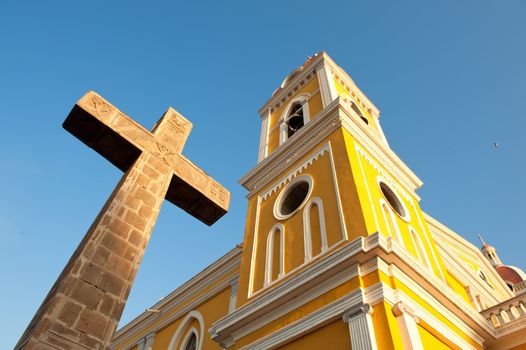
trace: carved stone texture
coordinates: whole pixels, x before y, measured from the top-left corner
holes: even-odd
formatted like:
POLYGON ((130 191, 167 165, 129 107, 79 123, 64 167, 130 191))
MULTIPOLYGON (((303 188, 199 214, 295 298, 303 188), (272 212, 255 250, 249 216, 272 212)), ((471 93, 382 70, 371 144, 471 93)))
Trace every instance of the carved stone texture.
POLYGON ((78 101, 64 123, 65 128, 126 173, 122 178, 55 283, 14 349, 108 349, 112 339, 163 201, 166 198, 202 221, 210 225, 227 212, 230 196, 229 192, 180 154, 193 125, 170 107, 151 132, 142 127, 94 92, 90 91, 78 101))

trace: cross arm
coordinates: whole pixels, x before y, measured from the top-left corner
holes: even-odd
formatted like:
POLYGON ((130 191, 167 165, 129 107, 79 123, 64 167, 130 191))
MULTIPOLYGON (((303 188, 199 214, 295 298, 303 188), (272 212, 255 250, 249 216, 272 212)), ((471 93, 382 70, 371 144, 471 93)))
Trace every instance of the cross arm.
POLYGON ((173 203, 208 225, 211 225, 226 213, 228 209, 230 198, 230 192, 202 170, 182 155, 177 155, 171 159, 173 164, 173 175, 167 192, 166 199, 173 203))
POLYGON ((63 127, 87 145, 123 171, 127 171, 143 151, 151 151, 156 149, 155 137, 152 133, 119 110, 99 95, 93 91, 89 91, 75 105, 64 122, 63 127))
POLYGON ((171 177, 170 183, 166 194, 166 199, 208 225, 212 224, 226 213, 229 205, 230 193, 222 186, 193 163, 179 153, 191 128, 191 123, 170 107, 165 113, 152 132, 140 125, 93 91, 88 91, 76 104, 64 122, 63 127, 123 171, 127 171, 142 153, 146 152, 153 155, 168 166, 168 172, 171 177), (178 137, 167 137, 164 129, 168 125, 169 130, 178 137))

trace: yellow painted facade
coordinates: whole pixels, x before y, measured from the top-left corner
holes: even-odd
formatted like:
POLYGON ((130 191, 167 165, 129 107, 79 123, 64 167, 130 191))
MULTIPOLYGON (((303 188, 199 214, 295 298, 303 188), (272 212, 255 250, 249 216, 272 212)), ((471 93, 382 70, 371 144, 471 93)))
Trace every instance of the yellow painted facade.
POLYGON ((113 346, 115 350, 298 349, 523 349, 526 342, 526 294, 512 292, 476 247, 423 212, 416 192, 422 183, 388 146, 379 122, 379 111, 359 89, 352 79, 323 52, 309 59, 289 76, 261 109, 262 129, 258 164, 239 181, 248 191, 248 206, 243 243, 155 305, 118 331, 113 346))

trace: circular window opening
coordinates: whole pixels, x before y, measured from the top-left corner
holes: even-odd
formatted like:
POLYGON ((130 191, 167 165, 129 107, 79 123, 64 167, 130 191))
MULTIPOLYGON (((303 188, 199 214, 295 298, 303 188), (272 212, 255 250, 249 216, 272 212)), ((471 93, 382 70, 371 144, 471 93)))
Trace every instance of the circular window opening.
POLYGON ((397 214, 404 218, 405 216, 406 218, 407 213, 402 203, 398 197, 392 189, 386 184, 380 181, 379 185, 382 192, 384 196, 387 200, 391 207, 395 210, 397 214))
POLYGON ((291 214, 299 208, 303 203, 306 199, 309 193, 310 186, 307 181, 300 181, 290 187, 284 195, 279 208, 279 212, 282 216, 286 216, 291 214))

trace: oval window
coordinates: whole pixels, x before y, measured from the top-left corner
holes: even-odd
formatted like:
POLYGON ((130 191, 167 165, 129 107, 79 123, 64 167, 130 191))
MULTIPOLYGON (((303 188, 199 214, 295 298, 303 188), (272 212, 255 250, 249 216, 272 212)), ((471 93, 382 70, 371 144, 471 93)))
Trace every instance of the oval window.
POLYGON ((293 214, 306 200, 309 194, 311 185, 310 186, 310 182, 305 179, 302 179, 292 184, 285 190, 276 204, 275 211, 277 218, 283 219, 293 214))
POLYGON ((403 218, 407 218, 407 211, 406 211, 404 206, 401 201, 395 193, 388 185, 383 182, 380 181, 379 184, 381 190, 384 196, 389 204, 397 214, 403 218))

